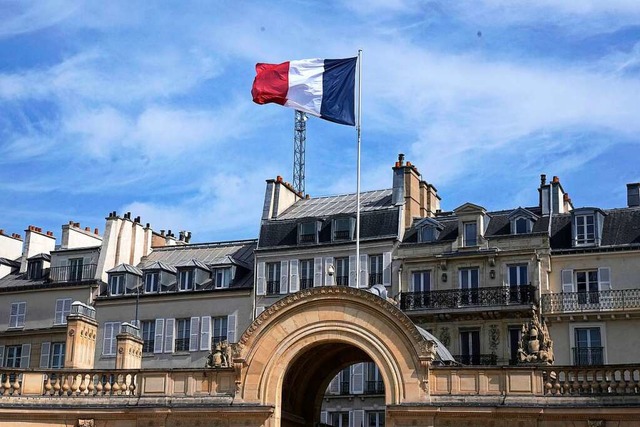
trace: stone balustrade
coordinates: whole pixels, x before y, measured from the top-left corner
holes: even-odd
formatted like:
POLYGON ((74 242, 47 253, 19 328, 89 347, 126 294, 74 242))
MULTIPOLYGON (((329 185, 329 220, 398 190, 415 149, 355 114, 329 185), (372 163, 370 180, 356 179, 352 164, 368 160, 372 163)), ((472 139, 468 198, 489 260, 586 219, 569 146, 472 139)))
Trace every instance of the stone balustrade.
POLYGON ((635 365, 631 366, 615 366, 571 367, 549 367, 543 370, 545 395, 552 396, 583 395, 640 395, 640 366, 635 365))

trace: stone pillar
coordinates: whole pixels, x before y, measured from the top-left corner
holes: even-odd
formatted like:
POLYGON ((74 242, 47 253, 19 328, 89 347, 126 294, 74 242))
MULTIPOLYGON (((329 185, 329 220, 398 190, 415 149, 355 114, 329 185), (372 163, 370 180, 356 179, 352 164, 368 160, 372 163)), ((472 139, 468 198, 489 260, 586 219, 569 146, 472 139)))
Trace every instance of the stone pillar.
POLYGON ((139 328, 134 325, 125 322, 122 326, 121 332, 116 336, 117 342, 116 364, 115 369, 140 369, 141 367, 143 340, 139 337, 140 333, 139 328))
POLYGON ((71 311, 67 318, 67 331, 64 368, 77 369, 93 369, 96 345, 97 329, 98 323, 95 319, 95 309, 76 300, 71 307, 71 311))

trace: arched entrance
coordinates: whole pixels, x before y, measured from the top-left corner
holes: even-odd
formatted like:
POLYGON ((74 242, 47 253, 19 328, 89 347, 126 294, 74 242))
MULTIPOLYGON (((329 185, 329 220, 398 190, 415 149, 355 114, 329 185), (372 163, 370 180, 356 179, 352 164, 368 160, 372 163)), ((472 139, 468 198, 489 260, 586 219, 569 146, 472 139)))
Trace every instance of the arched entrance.
POLYGON ((385 385, 385 403, 395 405, 407 402, 426 402, 428 395, 428 367, 435 356, 433 342, 427 340, 407 317, 391 303, 366 291, 344 287, 319 287, 298 292, 275 303, 259 316, 241 337, 234 360, 237 374, 238 396, 243 402, 273 406, 274 414, 268 426, 310 426, 319 421, 320 407, 323 394, 330 380, 343 368, 357 362, 372 361, 377 365, 385 385))

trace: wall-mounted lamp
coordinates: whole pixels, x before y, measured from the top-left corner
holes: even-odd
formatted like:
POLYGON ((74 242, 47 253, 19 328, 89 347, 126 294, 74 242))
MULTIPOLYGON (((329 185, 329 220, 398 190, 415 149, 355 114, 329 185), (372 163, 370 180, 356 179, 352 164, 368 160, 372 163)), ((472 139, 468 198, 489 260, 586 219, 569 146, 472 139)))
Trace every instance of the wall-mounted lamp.
POLYGON ((489 274, 491 279, 495 279, 496 275, 495 270, 490 270, 490 274, 489 274))
POLYGON ((447 280, 447 273, 442 273, 441 278, 442 282, 446 282, 447 280))

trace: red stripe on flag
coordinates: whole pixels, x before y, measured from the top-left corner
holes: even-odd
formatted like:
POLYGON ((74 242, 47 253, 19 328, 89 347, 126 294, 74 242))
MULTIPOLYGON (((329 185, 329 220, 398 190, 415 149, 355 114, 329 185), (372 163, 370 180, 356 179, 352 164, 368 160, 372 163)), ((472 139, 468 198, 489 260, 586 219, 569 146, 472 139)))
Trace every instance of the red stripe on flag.
POLYGON ((286 98, 289 87, 288 72, 289 74, 289 62, 285 62, 280 64, 270 64, 260 63, 256 64, 256 76, 253 83, 252 90, 253 101, 258 104, 275 103, 284 105, 288 98, 286 98))

